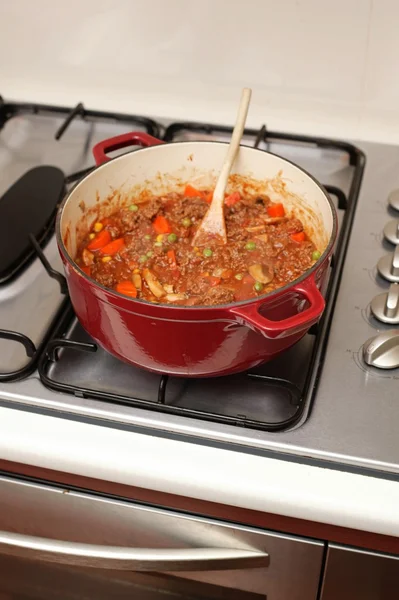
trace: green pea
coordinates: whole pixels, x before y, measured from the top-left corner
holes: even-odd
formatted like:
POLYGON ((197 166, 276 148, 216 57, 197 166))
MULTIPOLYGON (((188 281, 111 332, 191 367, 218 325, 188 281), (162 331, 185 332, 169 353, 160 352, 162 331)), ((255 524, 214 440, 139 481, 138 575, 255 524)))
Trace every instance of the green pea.
POLYGON ((254 287, 255 291, 260 292, 263 290, 263 284, 260 282, 256 281, 254 285, 254 287))
POLYGON ((182 225, 187 228, 191 226, 192 224, 192 222, 190 218, 189 217, 185 217, 182 221, 182 225))
POLYGON ((150 258, 153 256, 153 251, 148 251, 146 254, 147 257, 150 258))
POLYGON ((147 234, 144 236, 144 239, 149 240, 151 240, 151 235, 147 234))
POLYGON ((167 238, 170 243, 172 243, 176 242, 177 238, 177 235, 174 233, 170 233, 167 238))
POLYGON ((256 245, 255 242, 251 241, 245 245, 245 249, 249 251, 252 251, 256 249, 256 245))
POLYGON ((129 210, 132 212, 136 212, 140 209, 139 208, 136 204, 132 204, 129 206, 129 210))
POLYGON ((145 255, 143 255, 139 257, 139 261, 140 263, 144 263, 146 262, 148 257, 145 255))
POLYGON ((162 242, 155 242, 154 245, 156 247, 162 247, 163 243, 162 245, 162 242))
POLYGON ((207 258, 207 257, 211 257, 213 255, 213 251, 209 248, 205 248, 203 251, 203 256, 207 258))
POLYGON ((316 261, 317 260, 320 258, 321 254, 321 252, 317 250, 312 253, 312 260, 316 261))
POLYGON ((239 274, 237 274, 234 276, 236 280, 237 279, 239 281, 241 281, 243 278, 243 274, 237 273, 239 274))

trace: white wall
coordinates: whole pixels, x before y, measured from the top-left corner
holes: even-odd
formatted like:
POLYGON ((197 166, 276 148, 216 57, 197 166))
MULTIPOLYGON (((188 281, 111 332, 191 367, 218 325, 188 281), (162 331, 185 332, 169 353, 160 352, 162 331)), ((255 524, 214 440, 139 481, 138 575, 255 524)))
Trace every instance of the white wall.
POLYGON ((337 136, 377 139, 399 142, 399 2, 394 0, 71 0, 0 0, 0 93, 6 98, 73 104, 81 100, 90 108, 110 108, 161 117, 233 121, 241 85, 250 85, 254 91, 249 120, 252 125, 267 122, 269 128, 317 132, 337 136))

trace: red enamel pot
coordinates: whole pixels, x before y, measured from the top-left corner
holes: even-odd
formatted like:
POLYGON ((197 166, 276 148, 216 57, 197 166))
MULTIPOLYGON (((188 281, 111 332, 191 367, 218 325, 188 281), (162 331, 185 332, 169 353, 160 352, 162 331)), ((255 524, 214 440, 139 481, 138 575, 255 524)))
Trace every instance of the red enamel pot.
POLYGON ((222 142, 179 142, 166 144, 144 133, 130 133, 104 141, 93 148, 93 152, 98 168, 82 179, 66 197, 59 209, 56 226, 57 239, 65 270, 71 300, 79 321, 96 342, 116 357, 133 365, 155 372, 187 377, 220 376, 245 370, 270 360, 296 342, 319 320, 324 308, 324 301, 320 291, 332 253, 337 227, 336 213, 329 196, 316 180, 300 168, 281 157, 253 148, 242 146, 233 170, 234 189, 249 188, 257 193, 267 194, 273 201, 283 202, 287 215, 295 213, 302 221, 306 230, 322 254, 314 266, 293 282, 267 295, 226 305, 185 307, 157 304, 126 297, 93 281, 74 262, 79 242, 95 220, 100 220, 141 194, 150 192, 156 195, 172 191, 182 191, 187 181, 198 187, 213 188, 228 146, 222 142), (142 147, 110 160, 105 153, 124 147, 138 145, 142 147))

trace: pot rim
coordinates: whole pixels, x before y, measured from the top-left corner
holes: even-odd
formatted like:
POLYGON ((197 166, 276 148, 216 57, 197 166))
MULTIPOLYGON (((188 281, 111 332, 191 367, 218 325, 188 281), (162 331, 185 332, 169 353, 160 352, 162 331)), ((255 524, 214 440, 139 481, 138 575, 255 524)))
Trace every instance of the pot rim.
POLYGON ((328 244, 321 256, 313 266, 293 281, 277 289, 257 297, 225 304, 185 306, 162 303, 156 304, 143 299, 131 298, 120 293, 97 282, 82 271, 70 255, 66 248, 61 235, 61 220, 64 208, 76 188, 89 178, 96 175, 98 170, 106 168, 115 161, 126 159, 127 155, 139 152, 153 151, 157 149, 165 148, 173 144, 181 145, 190 144, 217 144, 227 146, 229 142, 213 140, 186 140, 184 141, 174 141, 155 146, 140 147, 117 156, 99 165, 77 182, 65 196, 58 209, 55 229, 57 244, 64 257, 77 274, 87 280, 88 283, 118 298, 133 304, 137 303, 157 309, 186 310, 192 310, 211 311, 217 309, 226 309, 239 306, 244 306, 256 303, 264 302, 277 297, 284 292, 294 288, 296 284, 300 283, 309 277, 328 259, 335 242, 337 234, 337 216, 335 207, 328 193, 319 181, 307 171, 292 161, 272 152, 248 146, 240 146, 255 152, 261 152, 274 156, 282 162, 293 166, 312 180, 322 193, 329 205, 332 216, 332 230, 328 244))

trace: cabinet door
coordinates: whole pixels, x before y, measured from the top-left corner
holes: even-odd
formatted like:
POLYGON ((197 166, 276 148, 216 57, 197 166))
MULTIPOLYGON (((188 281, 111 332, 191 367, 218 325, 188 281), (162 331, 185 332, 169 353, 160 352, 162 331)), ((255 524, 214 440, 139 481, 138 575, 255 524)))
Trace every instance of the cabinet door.
POLYGON ((397 600, 399 596, 399 556, 387 555, 346 547, 331 544, 328 549, 325 573, 322 590, 321 600, 397 600))

